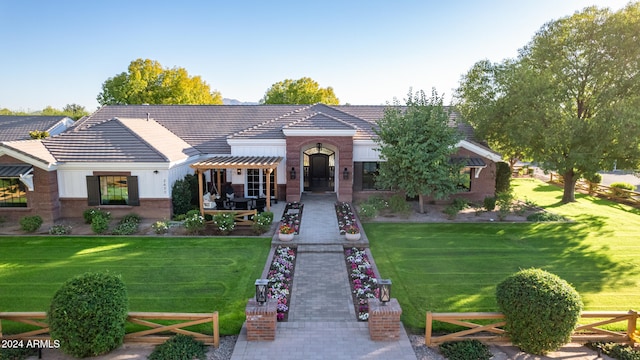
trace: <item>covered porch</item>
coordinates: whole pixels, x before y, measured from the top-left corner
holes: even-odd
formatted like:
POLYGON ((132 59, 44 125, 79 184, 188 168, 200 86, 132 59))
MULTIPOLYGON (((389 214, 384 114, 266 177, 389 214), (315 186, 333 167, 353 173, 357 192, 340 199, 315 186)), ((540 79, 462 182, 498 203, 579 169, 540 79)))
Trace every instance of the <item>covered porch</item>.
POLYGON ((204 175, 206 171, 216 170, 216 178, 210 180, 217 185, 217 189, 221 192, 222 186, 221 170, 229 169, 243 170, 254 169, 261 169, 266 173, 265 192, 266 211, 271 211, 271 201, 272 197, 277 198, 277 185, 272 188, 270 178, 272 173, 274 177, 274 184, 277 184, 277 167, 284 158, 277 156, 230 156, 215 156, 207 159, 190 165, 194 170, 198 179, 199 189, 199 204, 201 215, 206 213, 213 214, 227 210, 207 210, 204 206, 204 195, 203 191, 205 182, 204 175))

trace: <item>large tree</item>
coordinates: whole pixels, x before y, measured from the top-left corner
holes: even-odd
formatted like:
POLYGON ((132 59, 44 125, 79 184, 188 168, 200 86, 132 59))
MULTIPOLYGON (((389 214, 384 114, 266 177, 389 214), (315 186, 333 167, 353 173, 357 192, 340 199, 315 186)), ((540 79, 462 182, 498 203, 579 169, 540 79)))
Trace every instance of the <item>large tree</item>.
POLYGON ((329 105, 339 105, 339 100, 334 93, 333 87, 321 88, 317 82, 308 77, 304 77, 297 80, 287 79, 273 84, 266 92, 260 103, 265 104, 308 104, 323 103, 329 105))
POLYGON ((478 63, 463 77, 456 95, 456 104, 465 119, 475 127, 478 134, 485 136, 508 154, 522 154, 541 164, 544 169, 558 171, 564 178, 563 204, 575 200, 575 183, 582 176, 588 176, 600 170, 611 169, 616 163, 619 168, 638 168, 640 161, 640 49, 640 3, 634 3, 616 12, 591 6, 571 16, 547 23, 538 32, 530 43, 520 51, 519 57, 494 64, 484 61, 478 63))
POLYGON ((449 113, 443 106, 441 98, 434 89, 430 98, 421 90, 414 94, 410 91, 404 107, 397 102, 386 109, 383 118, 379 120, 376 132, 380 155, 382 161, 376 181, 380 187, 403 190, 410 197, 419 196, 420 212, 424 212, 424 196, 431 196, 437 199, 445 198, 459 190, 458 186, 461 182, 460 173, 463 164, 452 160, 452 156, 457 150, 457 144, 462 138, 460 132, 449 124, 449 113))
POLYGON ((209 85, 198 76, 190 76, 184 68, 177 67, 171 68, 163 68, 159 62, 147 59, 138 59, 131 62, 128 68, 128 72, 123 72, 105 81, 102 86, 102 91, 97 97, 97 101, 102 105, 125 104, 222 104, 222 95, 217 91, 211 91, 209 85))

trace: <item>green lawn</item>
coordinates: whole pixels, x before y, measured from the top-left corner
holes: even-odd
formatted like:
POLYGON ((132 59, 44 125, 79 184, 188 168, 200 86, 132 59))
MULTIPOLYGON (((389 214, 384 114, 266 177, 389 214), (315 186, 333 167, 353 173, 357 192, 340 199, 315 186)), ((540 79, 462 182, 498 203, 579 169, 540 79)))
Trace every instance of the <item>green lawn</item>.
MULTIPOLYGON (((254 294, 254 280, 260 277, 270 248, 270 238, 195 238, 139 237, 126 238, 112 237, 22 237, 0 237, 0 247, 2 255, 0 262, 0 311, 47 311, 52 296, 62 283, 73 276, 87 272, 108 271, 121 276, 127 287, 131 311, 186 312, 220 312, 220 333, 225 334, 237 334, 244 322, 246 301, 254 294)), ((3 331, 10 334, 11 328, 3 325, 3 331)))
POLYGON ((393 282, 392 292, 403 308, 402 318, 405 325, 417 330, 425 328, 425 314, 427 310, 437 312, 498 311, 494 295, 496 285, 507 276, 523 268, 538 267, 556 274, 573 284, 582 296, 586 310, 619 310, 640 309, 640 210, 580 194, 576 203, 561 205, 562 189, 536 180, 514 180, 513 184, 518 197, 531 200, 553 212, 564 215, 575 221, 570 223, 504 223, 500 222, 481 224, 468 223, 398 224, 369 223, 364 225, 375 260, 382 277, 391 278, 393 282))

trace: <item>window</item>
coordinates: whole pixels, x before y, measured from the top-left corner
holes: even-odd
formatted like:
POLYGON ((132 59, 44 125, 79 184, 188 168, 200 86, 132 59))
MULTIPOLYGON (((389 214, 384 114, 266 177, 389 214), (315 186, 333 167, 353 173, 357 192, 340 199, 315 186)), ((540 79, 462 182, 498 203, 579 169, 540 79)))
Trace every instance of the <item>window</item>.
POLYGON ((125 175, 102 175, 98 176, 87 176, 88 200, 90 206, 101 205, 122 205, 139 206, 138 184, 137 177, 125 175))
POLYGON ((379 173, 379 162, 363 162, 362 175, 362 190, 376 190, 375 178, 379 173))
POLYGON ((459 192, 467 192, 471 191, 471 176, 472 172, 470 167, 466 167, 460 170, 460 183, 458 184, 458 188, 459 192))
MULTIPOLYGON (((266 169, 247 169, 247 196, 254 197, 266 196, 267 189, 266 186, 266 176, 267 172, 266 169)), ((270 188, 272 195, 275 190, 275 173, 273 170, 270 175, 270 188)))
POLYGON ((24 184, 20 180, 16 178, 0 178, 0 207, 27 207, 26 188, 24 184))

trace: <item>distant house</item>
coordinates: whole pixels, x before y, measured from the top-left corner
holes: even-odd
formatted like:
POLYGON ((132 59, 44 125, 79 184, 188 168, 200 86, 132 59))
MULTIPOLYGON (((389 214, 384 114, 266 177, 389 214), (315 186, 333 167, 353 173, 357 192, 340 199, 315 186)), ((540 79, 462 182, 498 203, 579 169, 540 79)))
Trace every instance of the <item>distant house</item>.
MULTIPOLYGON (((171 193, 174 182, 190 173, 197 173, 203 181, 202 193, 221 194, 222 183, 231 182, 235 195, 242 197, 262 197, 270 194, 273 199, 299 201, 303 192, 334 192, 340 201, 354 201, 385 192, 375 188, 374 180, 380 161, 374 140, 376 121, 384 115, 385 106, 331 106, 317 104, 313 105, 270 105, 248 106, 220 105, 145 105, 105 106, 93 114, 76 122, 73 127, 56 136, 41 140, 11 140, 0 143, 0 182, 28 168, 33 170, 33 186, 18 195, 0 195, 0 216, 17 217, 29 214, 39 214, 48 221, 71 217, 80 217, 88 207, 104 207, 117 215, 133 212, 148 218, 169 218, 171 214, 171 193)), ((495 193, 495 162, 500 161, 500 156, 474 139, 468 127, 459 126, 467 137, 459 143, 457 156, 465 159, 467 179, 458 196, 479 200, 495 193)), ((0 187, 0 194, 13 192, 11 186, 0 187)), ((458 126, 453 116, 451 126, 458 126)))

